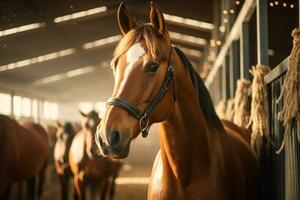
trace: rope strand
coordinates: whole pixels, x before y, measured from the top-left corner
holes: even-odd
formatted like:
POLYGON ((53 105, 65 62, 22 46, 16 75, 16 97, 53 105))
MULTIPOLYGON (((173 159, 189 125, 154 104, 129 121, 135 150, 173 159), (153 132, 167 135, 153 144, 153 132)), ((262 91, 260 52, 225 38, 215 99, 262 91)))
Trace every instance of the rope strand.
POLYGON ((237 89, 235 94, 234 105, 234 115, 233 122, 237 125, 244 128, 246 127, 249 121, 249 117, 250 113, 249 114, 249 109, 248 90, 251 85, 250 81, 245 79, 239 79, 237 82, 237 89))
POLYGON ((258 157, 260 154, 260 148, 263 143, 263 138, 266 138, 268 143, 272 140, 270 139, 269 124, 269 110, 268 101, 267 86, 264 81, 264 76, 271 71, 269 67, 262 65, 256 65, 258 66, 253 66, 250 72, 253 76, 252 93, 251 112, 249 122, 247 128, 251 126, 252 130, 251 141, 251 145, 258 157))
POLYGON ((299 141, 300 139, 300 29, 294 29, 292 33, 293 41, 293 46, 290 57, 289 63, 286 75, 279 98, 277 99, 277 103, 282 99, 284 103, 282 111, 279 114, 279 120, 282 121, 285 128, 284 139, 279 150, 275 153, 281 153, 286 143, 288 135, 291 131, 292 122, 295 118, 296 122, 296 131, 299 141))

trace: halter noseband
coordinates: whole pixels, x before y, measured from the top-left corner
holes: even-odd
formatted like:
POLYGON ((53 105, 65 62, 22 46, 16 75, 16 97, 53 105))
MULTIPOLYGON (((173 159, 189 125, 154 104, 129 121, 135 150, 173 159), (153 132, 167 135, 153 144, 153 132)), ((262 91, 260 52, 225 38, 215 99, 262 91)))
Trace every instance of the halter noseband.
MULTIPOLYGON (((161 86, 159 91, 156 96, 152 99, 144 111, 141 111, 133 104, 124 99, 116 97, 117 98, 110 98, 107 102, 107 104, 112 105, 118 106, 122 108, 127 111, 135 117, 139 122, 140 131, 142 132, 142 137, 146 137, 150 128, 149 116, 168 91, 170 81, 175 79, 174 69, 172 65, 171 67, 171 62, 172 46, 171 46, 168 59, 168 68, 161 86)), ((175 88, 174 91, 174 100, 176 100, 175 97, 175 88)))

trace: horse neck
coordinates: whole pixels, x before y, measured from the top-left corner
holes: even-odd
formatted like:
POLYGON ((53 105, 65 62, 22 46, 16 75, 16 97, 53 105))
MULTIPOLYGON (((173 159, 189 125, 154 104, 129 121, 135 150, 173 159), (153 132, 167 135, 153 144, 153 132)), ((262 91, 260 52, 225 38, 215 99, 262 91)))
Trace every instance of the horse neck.
POLYGON ((176 101, 173 112, 167 120, 161 123, 160 130, 161 131, 160 138, 162 157, 164 167, 168 167, 172 172, 175 178, 179 179, 182 184, 186 184, 193 174, 192 173, 196 171, 200 176, 205 175, 208 169, 210 161, 209 150, 209 139, 207 122, 200 108, 196 93, 191 82, 187 72, 177 54, 174 53, 173 58, 173 64, 175 68, 176 80, 176 101))

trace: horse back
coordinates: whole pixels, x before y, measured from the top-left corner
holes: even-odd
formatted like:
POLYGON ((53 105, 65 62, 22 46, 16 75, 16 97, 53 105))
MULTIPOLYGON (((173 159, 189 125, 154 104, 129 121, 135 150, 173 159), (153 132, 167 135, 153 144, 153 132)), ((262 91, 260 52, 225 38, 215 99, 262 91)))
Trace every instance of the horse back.
POLYGON ((38 129, 40 128, 31 130, 29 125, 23 126, 19 125, 16 121, 4 115, 0 115, 1 136, 0 143, 0 162, 5 164, 0 164, 0 179, 6 179, 4 180, 12 182, 24 179, 30 177, 35 176, 38 171, 44 166, 47 161, 48 153, 48 144, 47 137, 44 136, 45 132, 38 132, 42 130, 38 129))
POLYGON ((250 144, 251 140, 251 131, 248 129, 238 126, 232 122, 224 119, 221 120, 221 121, 226 131, 229 132, 239 135, 249 144, 250 144))

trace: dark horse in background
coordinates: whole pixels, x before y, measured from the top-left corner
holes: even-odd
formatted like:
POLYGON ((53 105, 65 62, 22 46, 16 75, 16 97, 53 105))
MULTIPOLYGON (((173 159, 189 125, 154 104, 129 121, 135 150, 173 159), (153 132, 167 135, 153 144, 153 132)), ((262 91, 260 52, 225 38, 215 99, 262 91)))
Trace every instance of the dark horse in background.
POLYGON ((67 200, 68 199, 69 187, 69 181, 72 176, 71 171, 68 160, 69 158, 69 152, 71 145, 73 139, 76 133, 71 123, 67 122, 63 125, 57 122, 56 142, 55 141, 54 152, 54 160, 56 172, 58 176, 61 188, 61 197, 63 200, 67 200))
POLYGON ((27 192, 28 199, 32 200, 36 199, 36 194, 39 199, 42 194, 45 177, 45 171, 47 166, 48 152, 48 137, 44 128, 38 124, 31 122, 24 122, 21 127, 15 120, 3 115, 0 115, 0 185, 0 200, 8 200, 11 187, 13 183, 27 180, 28 184, 28 194, 27 192), (36 189, 36 181, 37 183, 37 192, 36 189))
POLYGON ((77 133, 72 142, 69 154, 69 162, 73 177, 74 188, 76 193, 76 197, 80 200, 85 200, 85 192, 88 185, 91 189, 91 194, 94 198, 97 192, 101 200, 109 199, 113 199, 114 190, 115 186, 115 180, 117 177, 122 164, 120 161, 111 159, 105 158, 99 155, 94 155, 94 138, 96 131, 98 123, 99 125, 100 120, 97 112, 93 111, 87 114, 81 112, 82 118, 81 123, 82 127, 81 131, 77 133))
POLYGON ((259 164, 248 142, 243 138, 239 128, 225 127, 217 116, 208 92, 203 82, 182 51, 172 46, 162 12, 158 6, 151 1, 150 23, 142 24, 137 24, 128 12, 124 4, 120 5, 118 12, 118 20, 120 29, 124 36, 117 46, 111 66, 115 79, 115 84, 112 96, 109 100, 102 120, 99 126, 96 136, 96 142, 102 154, 107 157, 124 158, 128 156, 131 142, 141 133, 145 138, 152 123, 159 123, 160 150, 154 162, 151 180, 148 190, 148 200, 252 200, 259 199, 260 187, 260 179, 259 164))

